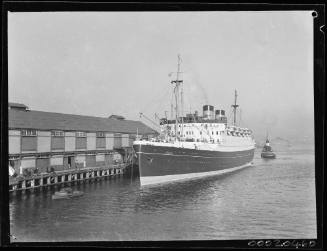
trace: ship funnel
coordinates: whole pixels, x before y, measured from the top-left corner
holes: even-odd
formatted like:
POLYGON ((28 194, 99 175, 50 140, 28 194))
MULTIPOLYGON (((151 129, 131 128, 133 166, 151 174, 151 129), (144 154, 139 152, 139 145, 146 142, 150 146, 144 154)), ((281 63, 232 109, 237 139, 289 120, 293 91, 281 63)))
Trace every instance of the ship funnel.
POLYGON ((227 117, 225 115, 225 110, 216 110, 215 113, 215 119, 218 123, 222 123, 227 124, 227 117))
POLYGON ((214 106, 210 105, 204 105, 203 108, 203 118, 206 119, 214 119, 214 106))
POLYGON ((219 119, 220 117, 224 117, 225 115, 225 110, 216 110, 215 113, 215 119, 219 119))

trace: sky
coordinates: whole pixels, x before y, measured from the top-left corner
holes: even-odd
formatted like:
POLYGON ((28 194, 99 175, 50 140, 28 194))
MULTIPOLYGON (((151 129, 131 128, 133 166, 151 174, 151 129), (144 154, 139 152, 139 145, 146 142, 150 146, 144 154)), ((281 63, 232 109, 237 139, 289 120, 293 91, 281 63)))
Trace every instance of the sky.
POLYGON ((8 12, 8 101, 22 103, 34 110, 103 117, 117 114, 132 120, 140 120, 151 126, 150 122, 139 117, 140 112, 155 121, 154 113, 164 118, 166 112, 170 116, 172 96, 172 86, 170 82, 174 77, 177 70, 177 54, 182 58, 181 68, 184 82, 184 112, 197 111, 202 115, 202 106, 208 104, 213 105, 217 109, 224 109, 229 116, 231 113, 231 105, 234 101, 234 89, 238 91, 238 103, 240 107, 237 119, 241 126, 252 129, 255 136, 264 137, 267 131, 271 137, 280 137, 288 139, 295 139, 299 137, 313 138, 314 130, 313 67, 313 18, 310 11, 294 11, 228 12, 215 11, 211 12, 28 12, 8 12))

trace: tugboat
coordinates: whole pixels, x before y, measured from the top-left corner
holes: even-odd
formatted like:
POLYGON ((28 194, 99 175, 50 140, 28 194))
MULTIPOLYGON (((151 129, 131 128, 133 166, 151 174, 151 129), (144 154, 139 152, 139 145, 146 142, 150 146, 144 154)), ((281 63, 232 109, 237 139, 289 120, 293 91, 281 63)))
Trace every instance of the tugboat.
POLYGON ((276 158, 276 154, 273 152, 272 147, 271 147, 267 136, 266 141, 266 142, 262 150, 261 154, 261 158, 265 158, 272 159, 276 158))
POLYGON ((72 189, 70 188, 64 188, 60 190, 61 191, 56 192, 52 195, 52 199, 68 199, 74 197, 80 196, 84 194, 82 191, 72 191, 72 189))
POLYGON ((141 186, 153 185, 161 183, 198 178, 211 175, 217 175, 237 170, 252 165, 255 147, 255 142, 251 130, 247 128, 242 128, 236 125, 236 109, 239 105, 236 103, 237 99, 237 93, 235 89, 235 100, 232 106, 234 113, 234 118, 233 125, 228 125, 225 110, 215 110, 213 105, 203 105, 203 116, 200 116, 197 111, 183 116, 183 110, 180 111, 179 104, 181 101, 183 108, 183 90, 182 85, 183 81, 180 77, 180 58, 178 55, 178 60, 177 79, 170 82, 174 85, 174 91, 176 103, 176 113, 175 119, 164 118, 160 119, 160 127, 161 131, 160 136, 151 139, 134 141, 133 146, 136 156, 136 164, 138 165, 140 173, 140 182, 141 186))

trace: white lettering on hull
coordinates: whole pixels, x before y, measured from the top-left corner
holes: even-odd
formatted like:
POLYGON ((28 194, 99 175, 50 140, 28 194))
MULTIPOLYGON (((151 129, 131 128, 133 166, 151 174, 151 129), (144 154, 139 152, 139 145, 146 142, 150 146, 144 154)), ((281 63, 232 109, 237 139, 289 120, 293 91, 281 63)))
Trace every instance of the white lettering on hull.
POLYGON ((140 177, 140 180, 141 186, 155 185, 164 183, 180 181, 182 180, 199 178, 208 176, 219 175, 226 173, 232 172, 246 167, 251 165, 251 162, 244 165, 236 167, 215 171, 206 172, 194 173, 183 174, 169 175, 158 176, 140 177))

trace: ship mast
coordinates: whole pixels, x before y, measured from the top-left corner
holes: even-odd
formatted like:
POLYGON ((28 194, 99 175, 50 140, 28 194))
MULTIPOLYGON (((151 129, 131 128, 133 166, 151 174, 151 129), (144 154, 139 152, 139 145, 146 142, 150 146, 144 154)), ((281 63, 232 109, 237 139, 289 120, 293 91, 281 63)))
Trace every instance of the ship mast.
POLYGON ((233 109, 234 116, 233 120, 233 124, 235 127, 236 123, 236 110, 239 105, 237 105, 237 92, 235 89, 235 95, 234 104, 232 105, 233 109))
POLYGON ((183 82, 181 82, 181 136, 183 136, 183 112, 184 114, 183 107, 183 82))
MULTIPOLYGON (((180 67, 181 59, 179 54, 178 56, 178 66, 176 80, 171 81, 172 84, 175 84, 174 93, 175 93, 176 111, 176 116, 175 133, 175 138, 177 141, 178 137, 178 129, 179 121, 178 123, 179 115, 179 87, 183 82, 184 81, 179 79, 180 71, 180 67)), ((181 100, 183 100, 182 98, 181 96, 181 100)))

